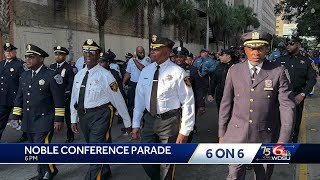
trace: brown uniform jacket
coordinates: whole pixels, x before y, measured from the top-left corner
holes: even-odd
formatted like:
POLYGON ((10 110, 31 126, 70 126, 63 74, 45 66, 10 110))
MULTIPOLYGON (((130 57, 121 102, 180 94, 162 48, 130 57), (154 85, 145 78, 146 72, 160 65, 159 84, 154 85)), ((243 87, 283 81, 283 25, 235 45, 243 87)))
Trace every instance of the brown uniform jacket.
POLYGON ((287 70, 278 63, 274 62, 264 61, 263 65, 253 83, 252 82, 249 69, 248 60, 232 66, 229 71, 226 80, 223 97, 220 108, 219 119, 219 137, 223 137, 223 143, 264 143, 289 142, 293 130, 295 115, 295 106, 293 93, 289 85, 288 75, 287 70))

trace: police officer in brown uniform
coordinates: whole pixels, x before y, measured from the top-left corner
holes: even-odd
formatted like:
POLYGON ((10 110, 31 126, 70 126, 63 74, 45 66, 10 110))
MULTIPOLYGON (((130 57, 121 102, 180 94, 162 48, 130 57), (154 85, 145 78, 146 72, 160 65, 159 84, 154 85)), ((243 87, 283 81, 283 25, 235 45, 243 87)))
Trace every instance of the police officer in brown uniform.
MULTIPOLYGON (((243 62, 234 65, 230 68, 226 79, 223 97, 220 105, 219 120, 219 143, 286 143, 290 141, 294 122, 295 107, 293 94, 290 88, 289 83, 287 70, 278 63, 265 61, 265 55, 267 51, 267 47, 272 37, 269 33, 254 31, 242 35, 242 39, 244 43, 247 60, 243 62)), ((261 180, 270 179, 272 174, 273 169, 273 165, 253 165, 256 179, 261 180)), ((229 174, 227 179, 238 179, 245 180, 246 165, 240 164, 236 165, 229 165, 229 174)))
POLYGON ((311 64, 312 61, 306 57, 301 55, 299 52, 299 48, 301 47, 301 40, 297 37, 292 37, 287 43, 287 49, 288 55, 283 56, 279 58, 279 60, 283 66, 287 68, 289 72, 295 98, 296 106, 296 122, 294 128, 293 136, 292 141, 293 143, 297 143, 298 137, 301 121, 304 104, 304 100, 306 96, 312 91, 313 87, 316 83, 316 73, 311 64))

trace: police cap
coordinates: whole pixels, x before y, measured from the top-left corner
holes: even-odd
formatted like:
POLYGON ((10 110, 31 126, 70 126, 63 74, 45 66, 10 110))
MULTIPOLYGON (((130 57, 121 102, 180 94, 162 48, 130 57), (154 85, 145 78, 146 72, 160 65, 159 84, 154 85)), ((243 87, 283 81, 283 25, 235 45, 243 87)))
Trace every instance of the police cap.
POLYGON ((175 47, 173 50, 174 55, 183 55, 188 56, 189 55, 189 51, 184 47, 175 47))
POLYGON ((4 51, 10 51, 18 49, 13 45, 10 43, 5 43, 5 45, 3 47, 4 51))
POLYGON ((26 47, 26 51, 25 55, 37 54, 38 55, 42 57, 49 57, 49 56, 45 51, 38 47, 32 44, 28 44, 26 47))
POLYGON ((167 47, 171 49, 172 49, 172 48, 174 45, 176 43, 171 40, 167 38, 159 38, 157 39, 153 42, 151 44, 151 49, 156 49, 162 47, 167 47))
POLYGON ((67 48, 60 46, 56 46, 58 47, 54 47, 54 52, 57 53, 62 53, 68 55, 69 53, 68 49, 67 48))
POLYGON ((272 39, 272 35, 266 32, 262 31, 251 31, 253 32, 244 33, 241 37, 241 38, 244 43, 243 45, 247 47, 254 48, 264 46, 269 44, 272 39))
POLYGON ((101 50, 100 46, 93 40, 91 39, 87 39, 84 43, 82 47, 83 50, 93 50, 93 51, 97 50, 101 50))
POLYGON ((116 55, 109 49, 108 51, 104 53, 100 53, 100 58, 98 58, 102 61, 104 61, 108 62, 115 59, 116 57, 116 55))

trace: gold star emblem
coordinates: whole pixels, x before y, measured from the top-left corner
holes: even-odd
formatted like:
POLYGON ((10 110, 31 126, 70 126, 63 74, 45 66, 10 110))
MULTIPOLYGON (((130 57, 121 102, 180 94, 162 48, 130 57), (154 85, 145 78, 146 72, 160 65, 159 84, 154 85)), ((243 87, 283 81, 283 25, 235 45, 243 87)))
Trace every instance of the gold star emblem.
POLYGON ((253 32, 252 35, 252 39, 259 39, 260 34, 257 32, 253 32))
POLYGON ((88 39, 87 42, 88 45, 92 45, 93 44, 93 40, 92 39, 88 39))

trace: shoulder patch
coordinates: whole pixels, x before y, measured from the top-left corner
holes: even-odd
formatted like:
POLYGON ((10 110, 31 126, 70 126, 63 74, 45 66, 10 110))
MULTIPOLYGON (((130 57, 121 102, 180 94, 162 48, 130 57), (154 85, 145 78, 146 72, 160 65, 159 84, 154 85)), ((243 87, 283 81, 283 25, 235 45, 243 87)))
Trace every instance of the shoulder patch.
POLYGON ((55 80, 57 84, 63 84, 63 79, 61 75, 60 74, 56 74, 54 77, 55 80))
POLYGON ((186 86, 190 88, 191 86, 190 78, 188 76, 184 78, 184 83, 185 81, 186 86))
POLYGON ((110 86, 111 90, 115 92, 119 91, 118 90, 118 85, 116 81, 115 81, 111 83, 110 86))

